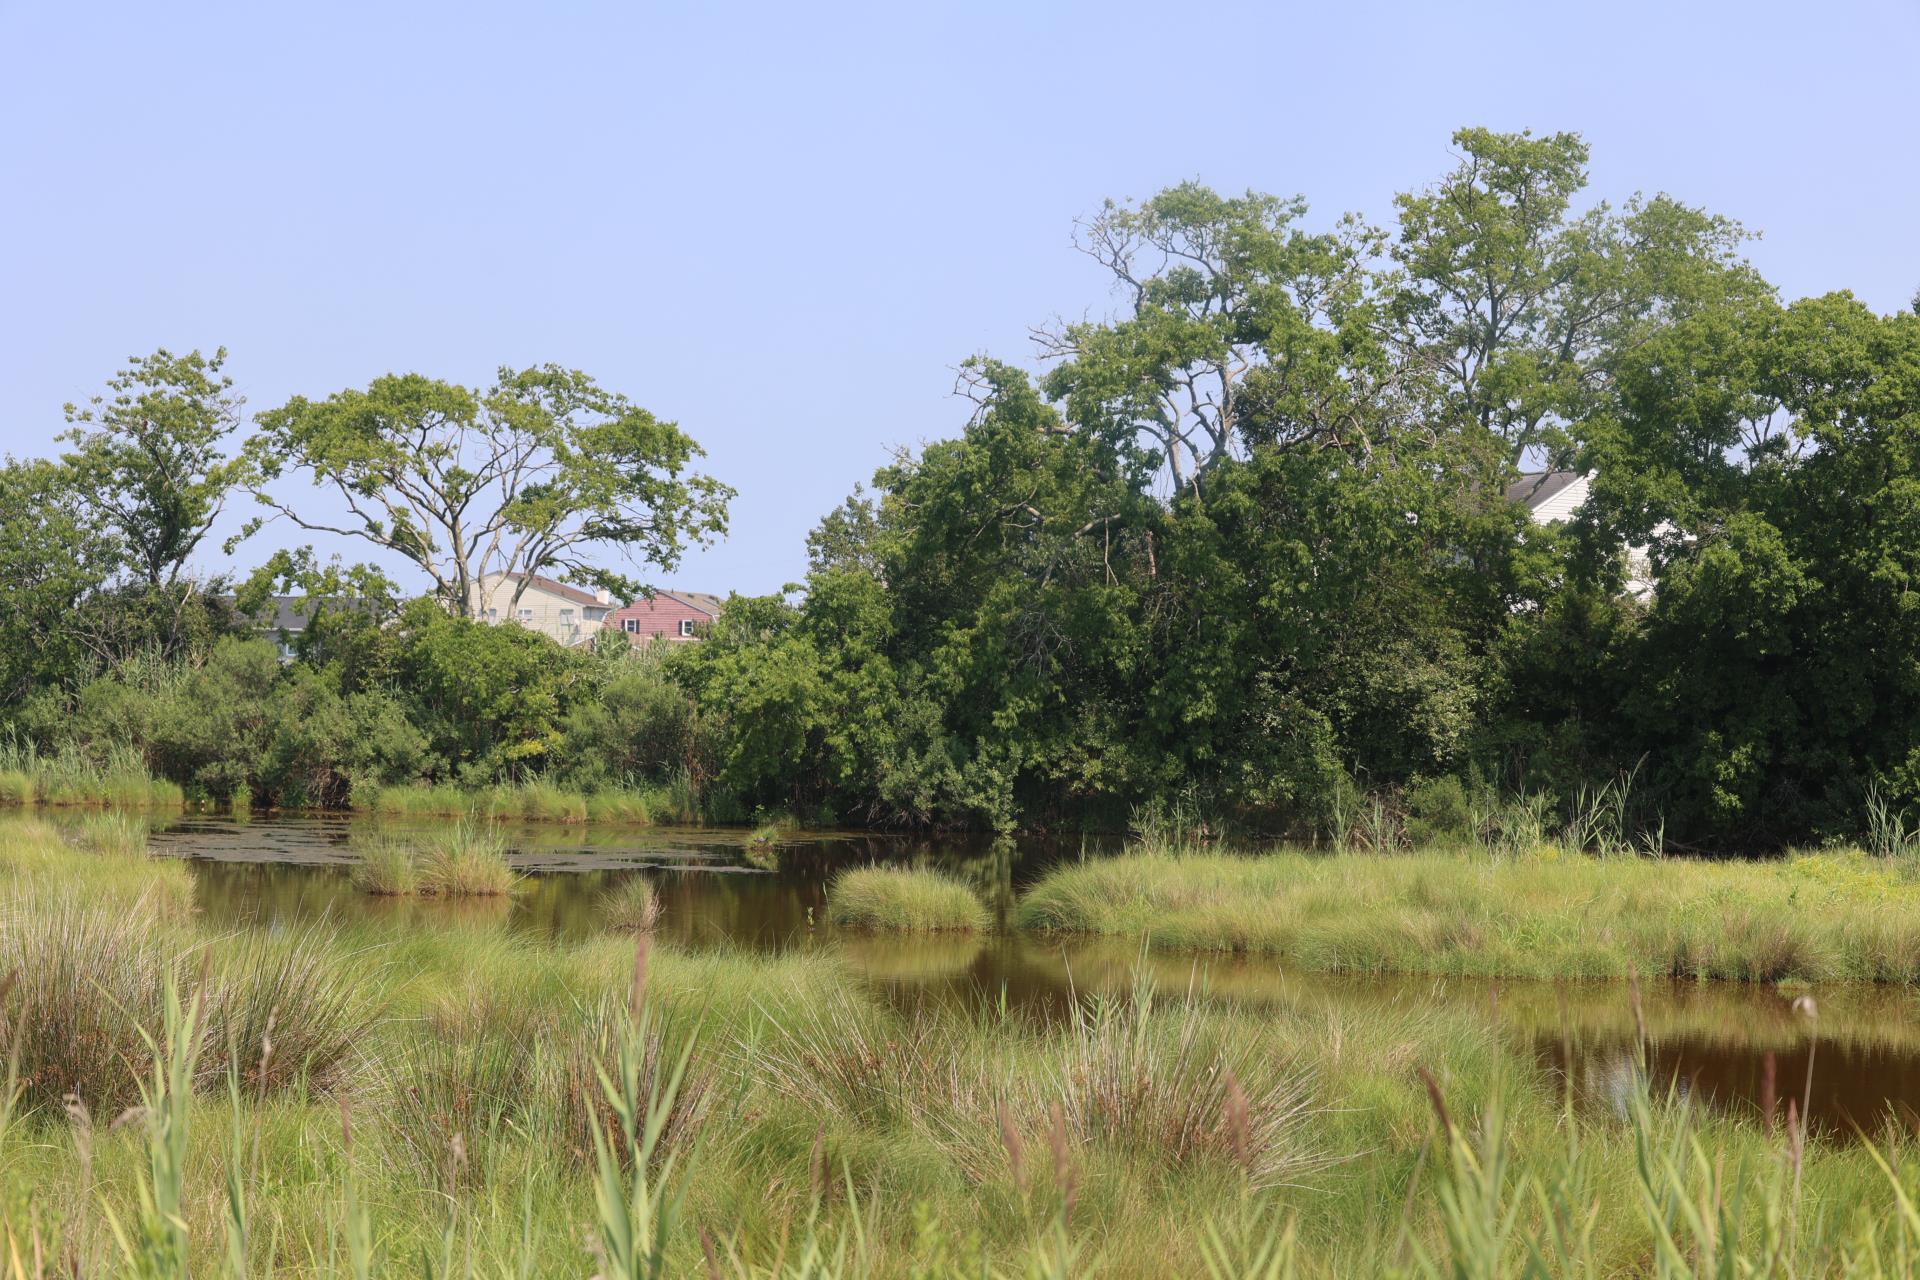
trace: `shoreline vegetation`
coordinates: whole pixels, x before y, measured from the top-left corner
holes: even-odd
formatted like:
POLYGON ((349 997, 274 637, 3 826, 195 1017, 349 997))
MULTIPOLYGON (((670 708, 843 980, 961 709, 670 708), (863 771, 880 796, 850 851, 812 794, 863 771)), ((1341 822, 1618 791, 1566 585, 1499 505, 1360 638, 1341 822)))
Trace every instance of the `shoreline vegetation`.
POLYGON ((1654 976, 1753 983, 1812 982, 1920 983, 1920 879, 1908 861, 1875 857, 1857 850, 1802 852, 1771 862, 1712 862, 1675 858, 1597 857, 1549 848, 1503 860, 1450 852, 1265 852, 1253 855, 1160 846, 1056 867, 1020 897, 1013 918, 1017 928, 1127 937, 1156 948, 1262 954, 1304 971, 1420 974, 1548 979, 1612 979, 1654 976))
POLYGON ((162 810, 183 808, 185 793, 177 784, 152 776, 139 753, 123 749, 109 752, 102 762, 71 751, 43 753, 31 745, 11 740, 0 743, 0 810, 41 806, 51 808, 110 808, 130 810, 162 810))
POLYGON ((428 1275, 785 1276, 1329 1276, 1513 1275, 1536 1254, 1551 1274, 1624 1274, 1669 1257, 1668 1275, 1830 1273, 1845 1255, 1855 1275, 1895 1275, 1920 1249, 1920 1221, 1899 1189, 1920 1175, 1920 1144, 1900 1125, 1864 1143, 1814 1138, 1789 1117, 1716 1114, 1647 1092, 1643 1075, 1624 1071, 1622 1109, 1573 1107, 1553 1070, 1504 1039, 1488 1010, 1398 1002, 1353 1012, 1302 996, 1243 1011, 1156 985, 1150 972, 1038 1022, 1002 1011, 895 1007, 820 953, 687 952, 627 935, 542 943, 455 916, 429 930, 388 920, 326 921, 302 931, 215 930, 173 910, 159 884, 188 882, 180 863, 145 856, 109 821, 71 837, 33 818, 0 819, 0 961, 20 978, 0 992, 0 1043, 18 1084, 0 1118, 0 1224, 24 1258, 59 1259, 59 1274, 355 1276, 428 1275))
POLYGON ((686 783, 640 788, 606 788, 582 792, 539 781, 464 789, 450 784, 378 787, 364 804, 355 804, 354 809, 386 817, 453 817, 483 820, 513 819, 562 823, 624 823, 636 825, 693 824, 701 821, 700 807, 686 783))

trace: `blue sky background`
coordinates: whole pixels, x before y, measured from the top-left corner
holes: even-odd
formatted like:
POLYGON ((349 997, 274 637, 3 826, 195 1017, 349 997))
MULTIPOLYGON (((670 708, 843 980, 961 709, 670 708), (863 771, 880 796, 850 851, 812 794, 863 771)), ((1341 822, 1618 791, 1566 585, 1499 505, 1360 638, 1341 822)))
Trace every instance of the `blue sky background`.
MULTIPOLYGON (((86 398, 130 354, 223 345, 253 409, 407 370, 483 385, 498 365, 554 361, 581 368, 686 428, 709 449, 708 469, 739 488, 730 537, 657 584, 766 592, 803 574, 805 532, 897 446, 954 434, 966 415, 951 393, 954 365, 977 350, 1030 362, 1029 325, 1109 308, 1107 281, 1069 243, 1074 217, 1184 179, 1309 197, 1317 219, 1354 209, 1386 221, 1393 193, 1429 182, 1450 167, 1449 134, 1461 124, 1585 133, 1596 194, 1666 191, 1763 231, 1751 257, 1791 297, 1846 287, 1883 311, 1905 306, 1920 284, 1920 3, 1296 4, 565 5, 0 3, 0 449, 51 453, 65 400, 86 398)), ((303 536, 278 525, 240 551, 240 568, 303 536)))

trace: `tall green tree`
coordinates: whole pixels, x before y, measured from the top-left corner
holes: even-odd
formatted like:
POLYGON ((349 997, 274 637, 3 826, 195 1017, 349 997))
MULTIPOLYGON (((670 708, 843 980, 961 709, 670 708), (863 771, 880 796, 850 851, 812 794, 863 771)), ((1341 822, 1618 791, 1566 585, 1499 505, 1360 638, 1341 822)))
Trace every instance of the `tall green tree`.
POLYGON ((1461 162, 1434 186, 1397 197, 1399 231, 1390 248, 1397 271, 1384 281, 1393 298, 1386 333, 1417 380, 1422 417, 1466 417, 1505 442, 1511 458, 1567 466, 1577 458, 1583 424, 1599 404, 1620 362, 1677 321, 1746 299, 1771 297, 1771 290, 1738 253, 1748 235, 1739 224, 1661 196, 1631 198, 1620 212, 1601 201, 1582 211, 1574 203, 1587 184, 1588 145, 1575 133, 1535 136, 1468 127, 1452 135, 1461 162))
POLYGON ((246 462, 225 452, 226 441, 241 424, 243 403, 224 372, 225 348, 206 358, 197 350, 178 357, 164 349, 129 361, 129 367, 109 380, 107 393, 82 406, 66 405, 69 428, 60 438, 75 447, 66 460, 90 509, 116 529, 126 542, 129 563, 151 587, 172 586, 223 510, 228 497, 246 475, 246 462))
POLYGON ((605 567, 602 556, 617 555, 635 567, 673 568, 689 544, 703 543, 724 532, 729 487, 690 468, 703 451, 688 434, 578 372, 547 364, 518 371, 503 368, 495 385, 483 392, 413 374, 382 376, 363 390, 343 390, 317 402, 299 396, 262 415, 247 453, 262 480, 255 497, 304 529, 361 539, 400 555, 427 574, 445 605, 463 617, 474 608, 476 586, 488 573, 546 574, 632 596, 641 584, 605 567), (264 485, 290 471, 305 471, 345 509, 341 519, 279 497, 264 485))
POLYGON ((121 570, 126 545, 91 517, 75 485, 72 470, 55 462, 7 458, 0 468, 0 580, 5 582, 5 607, 0 609, 0 703, 14 704, 36 687, 70 682, 86 671, 92 659, 82 636, 72 625, 77 608, 121 570))

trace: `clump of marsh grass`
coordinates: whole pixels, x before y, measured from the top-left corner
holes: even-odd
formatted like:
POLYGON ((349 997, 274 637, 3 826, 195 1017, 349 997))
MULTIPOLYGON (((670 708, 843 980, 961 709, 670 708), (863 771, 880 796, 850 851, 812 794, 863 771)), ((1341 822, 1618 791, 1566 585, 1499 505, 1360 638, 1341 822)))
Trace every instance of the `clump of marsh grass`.
POLYGON ((151 1062, 149 1038, 159 1026, 164 994, 177 969, 175 953, 165 933, 147 913, 117 905, 95 905, 68 894, 27 911, 15 910, 0 924, 0 972, 16 976, 0 1007, 0 1056, 17 1062, 21 1105, 28 1112, 59 1112, 70 1093, 95 1114, 113 1115, 138 1100, 140 1082, 151 1062))
POLYGON ((449 784, 379 787, 367 796, 363 805, 356 797, 356 805, 385 817, 462 817, 470 814, 474 807, 473 795, 449 784))
POLYGON ((662 1101, 657 1135, 648 1156, 656 1164, 691 1147, 706 1120, 714 1094, 715 1072, 690 1054, 691 1036, 675 1033, 644 1010, 637 1018, 632 1000, 604 999, 591 1009, 557 1058, 557 1116, 563 1148, 585 1163, 603 1149, 617 1154, 624 1164, 632 1158, 632 1147, 622 1142, 621 1114, 606 1086, 611 1081, 617 1094, 662 1101), (671 1093, 665 1088, 676 1071, 679 1076, 671 1093))
POLYGON ((111 749, 102 757, 93 757, 69 746, 55 752, 42 752, 31 742, 12 737, 0 743, 0 776, 6 777, 0 792, 16 803, 55 806, 103 806, 132 809, 181 807, 185 796, 178 785, 153 777, 141 753, 125 746, 111 749))
POLYGON ((1868 786, 1865 797, 1866 847, 1871 854, 1879 858, 1907 860, 1920 853, 1920 824, 1911 824, 1907 809, 1896 807, 1876 781, 1868 786))
POLYGON ((1197 1163, 1237 1167, 1256 1189, 1297 1182, 1330 1162, 1313 1143, 1309 1073, 1274 1064, 1223 1032, 1193 995, 1166 1008, 1156 1007, 1151 978, 1142 964, 1129 995, 1078 999, 1065 1024, 1035 1034, 984 1014, 983 1024, 922 1009, 902 1017, 845 993, 775 1021, 770 1035, 741 1050, 763 1081, 813 1114, 880 1131, 909 1127, 937 1145, 974 1179, 991 1178, 1037 1134, 1054 1146, 1090 1147, 1132 1162, 1181 1167, 1197 1163))
POLYGON ((948 1027, 925 1011, 898 1018, 843 989, 836 989, 823 1000, 803 1002, 786 1015, 771 1018, 771 1031, 764 1041, 739 1046, 741 1060, 779 1092, 803 1104, 811 1115, 839 1118, 862 1126, 885 1127, 910 1120, 933 1105, 980 1104, 991 1110, 991 1091, 975 1092, 978 1073, 957 1074, 941 1069, 959 1054, 946 1039, 948 1027), (932 1085, 940 1091, 932 1096, 922 1093, 932 1085))
POLYGON ((120 812, 86 814, 63 829, 69 843, 80 849, 104 855, 133 858, 144 857, 147 851, 149 825, 143 817, 120 812))
POLYGON ((476 996, 436 1008, 400 1035, 389 1056, 384 1121, 402 1156, 426 1182, 449 1195, 481 1185, 486 1179, 495 1143, 513 1126, 523 1124, 533 1112, 536 1075, 546 1027, 523 1007, 476 996))
POLYGON ((648 795, 642 791, 630 789, 610 789, 593 792, 585 797, 585 815, 587 821, 595 823, 617 823, 644 825, 651 823, 653 818, 648 795))
POLYGON ((356 834, 353 845, 360 859, 351 872, 350 881, 359 892, 379 896, 407 896, 420 891, 421 881, 416 841, 400 833, 377 829, 356 834))
POLYGON ((890 867, 868 867, 845 872, 835 879, 828 891, 828 916, 837 925, 866 928, 924 931, 955 930, 984 930, 991 926, 991 916, 987 908, 967 885, 933 870, 890 867))
POLYGON ((223 951, 208 1003, 209 1050, 204 1074, 207 1084, 233 1075, 238 1090, 256 1098, 300 1085, 316 1091, 330 1091, 345 1081, 363 1035, 375 1020, 375 1010, 368 998, 370 971, 357 955, 342 955, 323 924, 284 933, 251 930, 223 951))
POLYGON ((420 862, 420 893, 448 897, 495 897, 514 893, 520 886, 522 877, 506 861, 506 842, 498 829, 462 822, 429 843, 420 862))
POLYGON ((651 933, 658 921, 661 911, 660 899, 650 880, 636 872, 602 898, 603 919, 608 928, 624 932, 651 933))
POLYGON ((1153 975, 1142 959, 1131 991, 1120 997, 1094 997, 1076 1001, 1063 1050, 1054 1062, 1051 1090, 1062 1104, 1070 1129, 1084 1141, 1096 1141, 1177 1166, 1209 1158, 1237 1165, 1257 1189, 1292 1183, 1330 1162, 1306 1137, 1312 1110, 1305 1075, 1270 1069, 1240 1044, 1219 1033, 1192 992, 1165 1013, 1155 1008, 1153 975))

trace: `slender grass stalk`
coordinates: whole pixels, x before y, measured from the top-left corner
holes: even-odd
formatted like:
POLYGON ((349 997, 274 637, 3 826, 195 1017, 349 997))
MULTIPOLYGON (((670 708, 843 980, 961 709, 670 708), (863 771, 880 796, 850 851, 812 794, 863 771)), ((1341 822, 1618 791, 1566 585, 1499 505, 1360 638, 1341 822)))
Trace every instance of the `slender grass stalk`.
POLYGON ((198 992, 183 1005, 177 983, 170 973, 165 984, 163 1031, 157 1038, 143 1026, 137 1028, 152 1054, 151 1075, 141 1083, 142 1104, 114 1122, 144 1122, 146 1134, 147 1170, 139 1188, 139 1213, 132 1223, 124 1226, 110 1204, 103 1200, 103 1210, 129 1273, 151 1280, 187 1280, 191 1247, 186 1216, 186 1178, 190 1097, 201 1044, 201 1000, 198 992))

